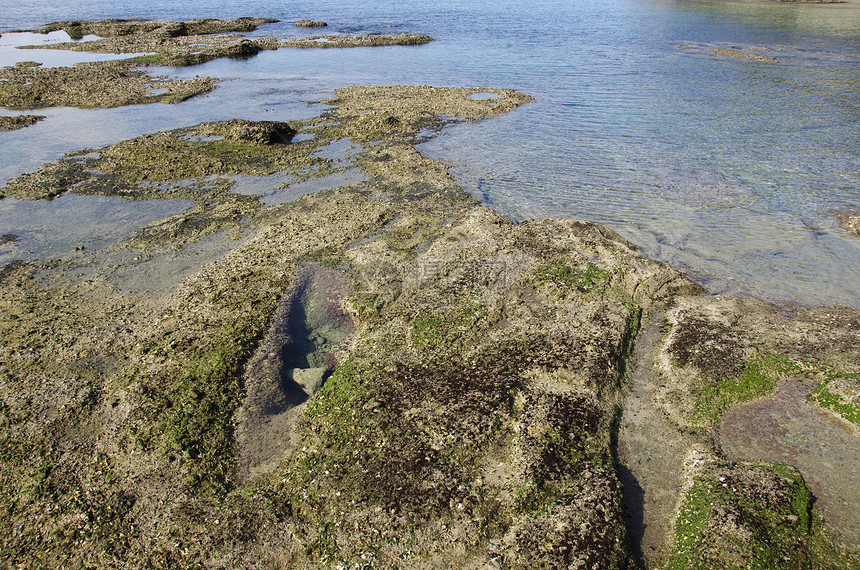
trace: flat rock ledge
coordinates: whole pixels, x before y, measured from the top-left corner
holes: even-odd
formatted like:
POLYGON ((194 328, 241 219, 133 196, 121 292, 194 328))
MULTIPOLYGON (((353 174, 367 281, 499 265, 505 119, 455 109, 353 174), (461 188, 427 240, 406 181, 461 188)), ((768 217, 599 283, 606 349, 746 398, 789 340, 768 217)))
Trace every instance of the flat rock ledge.
MULTIPOLYGON (((284 48, 326 48, 414 46, 433 41, 428 35, 403 33, 388 35, 367 34, 355 36, 343 35, 318 36, 281 41, 273 37, 246 37, 242 34, 278 20, 258 18, 239 18, 234 20, 205 19, 181 21, 139 20, 65 21, 52 23, 33 31, 43 33, 64 30, 73 40, 98 35, 97 39, 28 46, 32 49, 51 49, 130 55, 128 59, 80 63, 71 67, 44 68, 34 63, 0 68, 0 107, 16 110, 38 109, 61 106, 88 108, 106 108, 149 103, 178 103, 215 89, 216 80, 204 77, 187 80, 174 80, 148 74, 145 69, 151 66, 193 66, 224 57, 238 59, 252 58, 262 51, 284 48)), ((4 119, 3 126, 13 124, 4 119)))
POLYGON ((321 21, 316 21, 304 19, 299 21, 295 25, 296 27, 309 28, 314 28, 327 27, 328 23, 321 21))
POLYGON ((15 116, 0 116, 0 131, 8 131, 21 129, 34 124, 45 118, 44 116, 36 115, 17 115, 15 116))
MULTIPOLYGON (((8 183, 6 193, 30 199, 73 192, 135 198, 186 197, 198 204, 102 251, 77 252, 41 265, 19 262, 0 269, 0 478, 0 552, 12 566, 93 567, 323 568, 336 567, 638 568, 642 562, 628 535, 615 460, 615 429, 629 358, 643 319, 656 306, 666 307, 668 324, 662 352, 667 388, 656 402, 680 425, 707 432, 740 397, 730 391, 713 412, 696 407, 705 387, 735 380, 773 351, 782 356, 758 376, 779 381, 796 356, 825 363, 842 379, 857 373, 856 311, 789 313, 762 304, 750 312, 739 300, 706 298, 701 288, 601 225, 575 220, 537 220, 518 224, 480 204, 455 183, 445 165, 418 154, 414 144, 449 122, 480 120, 527 104, 531 97, 511 90, 389 86, 340 88, 322 117, 289 125, 303 140, 272 145, 266 137, 229 135, 266 127, 231 121, 150 134, 96 150, 86 149, 8 183), (236 176, 288 174, 298 181, 320 178, 347 168, 361 172, 362 180, 273 205, 230 191, 236 176), (333 148, 348 148, 334 160, 321 156, 333 148), (222 252, 196 262, 208 246, 222 252)), ((777 560, 786 567, 855 561, 829 541, 801 476, 789 466, 724 461, 714 440, 684 463, 686 485, 676 523, 677 563, 724 569, 777 560), (687 520, 709 530, 720 545, 743 546, 730 555, 685 546, 687 520), (722 492, 714 508, 702 510, 699 496, 722 492)), ((832 392, 846 394, 851 384, 839 381, 832 392)))

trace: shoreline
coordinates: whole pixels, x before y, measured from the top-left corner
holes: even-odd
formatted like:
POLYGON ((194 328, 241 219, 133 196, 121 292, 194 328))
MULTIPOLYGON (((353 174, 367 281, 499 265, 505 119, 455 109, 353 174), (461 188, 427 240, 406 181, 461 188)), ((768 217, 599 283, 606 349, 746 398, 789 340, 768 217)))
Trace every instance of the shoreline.
MULTIPOLYGON (((379 565, 547 565, 634 566, 641 561, 629 538, 616 468, 616 426, 643 317, 664 306, 668 317, 655 358, 663 386, 651 404, 680 428, 710 441, 725 413, 799 375, 818 382, 829 395, 815 402, 849 419, 860 376, 859 312, 833 308, 779 310, 764 303, 708 295, 668 265, 647 258, 633 245, 598 223, 551 219, 516 223, 482 205, 456 184, 445 166, 415 151, 418 134, 448 122, 480 120, 528 104, 530 96, 510 90, 387 86, 339 89, 323 116, 289 124, 229 120, 147 135, 94 151, 89 148, 11 183, 11 192, 33 197, 75 192, 148 199, 168 196, 197 199, 198 207, 150 225, 122 244, 43 266, 20 264, 0 273, 0 301, 3 305, 0 395, 4 413, 1 505, 15 515, 1 524, 3 556, 13 561, 135 566, 247 563, 317 567, 338 563, 379 565), (270 207, 232 191, 228 174, 269 175, 286 170, 297 179, 319 178, 357 168, 366 178, 270 207), (223 249, 197 266, 195 247, 218 241, 223 249), (189 270, 159 275, 164 260, 184 256, 189 270), (130 290, 122 285, 141 275, 164 286, 130 290)), ((727 544, 766 564, 791 554, 792 564, 856 562, 858 553, 841 552, 796 470, 777 464, 723 462, 716 443, 685 457, 680 512, 689 528, 707 528, 715 544, 727 544), (741 496, 720 495, 720 510, 698 509, 698 496, 722 477, 735 482, 741 496), (754 526, 738 526, 722 512, 739 513, 754 526)), ((674 564, 692 560, 713 569, 733 561, 676 537, 674 564)))

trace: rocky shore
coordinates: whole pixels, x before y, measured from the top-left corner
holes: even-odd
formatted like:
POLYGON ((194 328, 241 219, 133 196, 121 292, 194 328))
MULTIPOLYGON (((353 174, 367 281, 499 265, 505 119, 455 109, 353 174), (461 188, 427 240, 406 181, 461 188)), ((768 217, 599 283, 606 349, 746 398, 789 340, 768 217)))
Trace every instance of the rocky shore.
POLYGON ((144 70, 150 66, 192 66, 223 57, 242 59, 252 57, 262 51, 283 48, 336 48, 422 45, 433 40, 427 35, 402 33, 390 35, 327 35, 281 41, 273 37, 247 38, 235 32, 249 32, 275 20, 255 18, 241 18, 234 20, 217 20, 211 19, 171 22, 147 20, 66 21, 53 23, 33 31, 43 33, 63 30, 74 40, 97 35, 95 39, 23 47, 33 49, 52 49, 130 55, 128 59, 81 63, 71 67, 42 68, 39 64, 0 67, 0 107, 17 110, 26 110, 60 106, 87 108, 106 108, 149 103, 178 103, 212 90, 216 81, 206 77, 187 80, 172 80, 162 76, 152 76, 144 70))
MULTIPOLYGON (((531 97, 511 90, 389 86, 340 88, 322 116, 299 123, 229 121, 149 134, 97 150, 85 149, 10 181, 1 193, 21 199, 44 199, 70 192, 146 200, 181 197, 197 203, 185 213, 151 224, 115 246, 40 263, 14 262, 0 271, 0 552, 11 567, 230 568, 334 567, 363 568, 641 568, 842 568, 860 565, 856 518, 818 506, 816 466, 769 459, 728 456, 727 414, 795 380, 817 386, 803 405, 849 435, 822 454, 860 447, 857 433, 860 386, 860 312, 843 308, 777 307, 749 299, 710 296, 674 269, 649 258, 608 228, 574 219, 517 223, 481 205, 454 182, 445 165, 422 156, 414 145, 449 122, 483 120, 528 103, 531 97), (666 430, 690 435, 676 451, 669 526, 645 553, 630 512, 645 505, 654 471, 674 463, 649 460, 644 446, 618 451, 631 415, 644 409, 665 419, 666 430), (232 190, 243 176, 288 176, 283 187, 348 171, 361 173, 360 180, 273 204, 232 190), (666 315, 653 331, 654 347, 636 357, 655 387, 631 409, 633 350, 658 314, 666 315)), ((836 498, 857 505, 857 487, 834 488, 836 498)))
POLYGON ((0 116, 0 131, 18 130, 34 124, 45 118, 44 116, 32 115, 18 115, 14 116, 0 116))

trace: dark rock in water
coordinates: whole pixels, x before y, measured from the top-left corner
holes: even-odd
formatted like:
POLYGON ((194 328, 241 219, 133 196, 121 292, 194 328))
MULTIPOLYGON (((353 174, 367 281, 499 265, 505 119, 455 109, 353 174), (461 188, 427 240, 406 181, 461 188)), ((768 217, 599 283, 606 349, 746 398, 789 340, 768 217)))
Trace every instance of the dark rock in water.
POLYGON ((0 117, 0 131, 8 131, 21 129, 34 124, 46 117, 37 115, 16 115, 18 116, 0 117))
POLYGON ((8 233, 0 236, 0 245, 5 245, 15 243, 19 237, 15 234, 8 233))
POLYGON ((244 39, 239 42, 226 48, 226 56, 235 59, 243 59, 253 57, 263 49, 259 44, 250 40, 244 39))
POLYGON ((242 120, 234 120, 227 123, 227 129, 224 135, 228 139, 269 145, 274 144, 286 144, 290 142, 297 132, 286 123, 271 121, 261 121, 257 122, 242 120))
POLYGON ((296 27, 311 28, 326 27, 328 23, 320 21, 315 21, 303 19, 299 21, 295 24, 296 27))

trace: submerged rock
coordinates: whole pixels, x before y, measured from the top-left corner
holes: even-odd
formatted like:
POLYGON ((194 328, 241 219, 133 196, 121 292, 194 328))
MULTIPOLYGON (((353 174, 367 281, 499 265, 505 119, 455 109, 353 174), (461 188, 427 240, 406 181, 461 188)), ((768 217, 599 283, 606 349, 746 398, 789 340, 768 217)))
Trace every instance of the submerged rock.
POLYGON ((717 48, 715 49, 709 50, 712 54, 729 57, 754 60, 755 61, 761 61, 775 62, 779 61, 775 57, 747 53, 736 49, 728 48, 717 48))
POLYGON ((837 218, 842 222, 843 226, 851 232, 859 236, 860 236, 860 215, 854 215, 838 214, 837 218))

